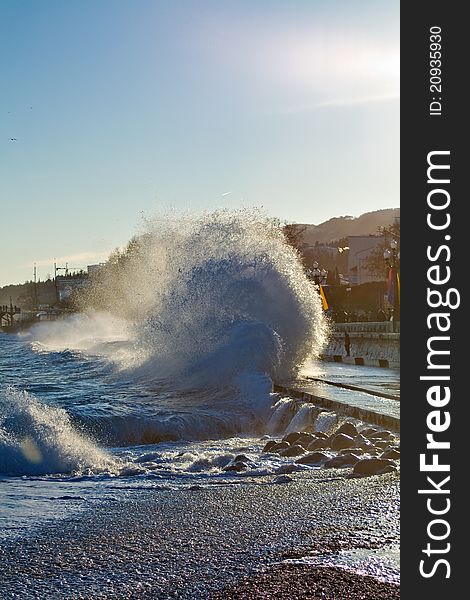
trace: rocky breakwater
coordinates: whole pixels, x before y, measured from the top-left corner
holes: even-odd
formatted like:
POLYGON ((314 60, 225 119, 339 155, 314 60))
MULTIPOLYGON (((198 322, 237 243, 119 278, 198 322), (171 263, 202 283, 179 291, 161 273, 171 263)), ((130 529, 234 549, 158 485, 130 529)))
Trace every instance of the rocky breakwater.
POLYGON ((307 466, 326 469, 351 469, 349 475, 353 477, 363 477, 383 474, 397 471, 400 458, 400 446, 399 439, 390 431, 366 425, 357 425, 351 422, 345 422, 332 433, 318 431, 313 433, 301 432, 291 432, 279 440, 273 439, 268 440, 263 448, 263 453, 276 454, 289 460, 277 472, 283 474, 295 472, 307 466))

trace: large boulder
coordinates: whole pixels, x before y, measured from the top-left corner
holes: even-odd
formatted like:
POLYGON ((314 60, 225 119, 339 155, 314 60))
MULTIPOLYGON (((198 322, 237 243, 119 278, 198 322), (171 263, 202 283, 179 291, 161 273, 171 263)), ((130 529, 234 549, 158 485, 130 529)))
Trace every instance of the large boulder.
POLYGON ((227 472, 232 471, 239 472, 247 470, 249 467, 245 462, 241 461, 233 461, 224 467, 222 470, 227 472))
POLYGON ((262 452, 271 452, 271 449, 275 446, 276 446, 278 442, 274 440, 271 440, 267 442, 263 448, 262 452))
POLYGON ((292 444, 297 441, 297 440, 301 434, 300 432, 291 432, 283 437, 282 440, 284 442, 288 442, 286 443, 292 444))
POLYGON ((235 457, 233 460, 235 462, 241 462, 250 463, 252 462, 247 456, 243 454, 240 454, 236 456, 235 457))
POLYGON ((352 466, 356 464, 360 459, 360 457, 351 453, 339 455, 325 462, 324 467, 327 468, 344 468, 352 466))
POLYGON ((310 433, 302 432, 296 440, 295 443, 299 445, 301 445, 305 448, 308 448, 309 444, 315 440, 316 440, 316 436, 310 433))
POLYGON ((400 459, 400 451, 396 449, 387 449, 381 456, 381 458, 386 459, 396 460, 400 459))
POLYGON ((294 464, 284 464, 282 465, 276 469, 274 473, 277 475, 285 474, 289 474, 295 472, 300 471, 304 469, 305 468, 300 465, 294 464))
POLYGON ((328 459, 327 455, 321 452, 314 452, 306 455, 294 461, 298 464, 317 465, 321 464, 328 459))
POLYGON ((381 475, 393 472, 397 472, 398 470, 396 466, 394 465, 390 465, 386 467, 379 473, 381 475))
POLYGON ((308 451, 322 450, 327 448, 329 443, 325 440, 320 438, 321 439, 316 439, 309 444, 307 448, 308 451))
POLYGON ((291 445, 287 442, 283 441, 284 442, 280 442, 271 447, 270 452, 271 453, 279 453, 289 447, 291 445))
POLYGON ((358 431, 356 427, 353 423, 349 422, 345 422, 337 429, 336 434, 343 433, 349 436, 354 438, 358 435, 358 431))
POLYGON ((391 472, 392 470, 396 470, 396 465, 392 460, 379 458, 372 458, 368 459, 364 459, 360 460, 355 464, 353 474, 366 476, 383 474, 387 472, 391 472), (390 469, 391 466, 394 469, 390 469))
POLYGON ((305 453, 305 449, 301 446, 296 444, 285 449, 280 451, 279 454, 284 457, 289 457, 298 456, 305 453))
POLYGON ((355 445, 354 440, 352 437, 343 433, 338 433, 331 438, 330 445, 331 449, 337 451, 339 450, 353 447, 355 445))

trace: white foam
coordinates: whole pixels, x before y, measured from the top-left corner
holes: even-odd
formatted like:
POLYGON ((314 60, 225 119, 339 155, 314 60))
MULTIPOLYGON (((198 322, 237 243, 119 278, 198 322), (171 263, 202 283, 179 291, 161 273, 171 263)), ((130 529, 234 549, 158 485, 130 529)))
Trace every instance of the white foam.
POLYGON ((116 353, 116 347, 121 342, 125 345, 132 337, 132 328, 129 322, 110 313, 101 311, 95 312, 89 312, 72 314, 56 321, 38 323, 21 335, 25 338, 31 340, 33 350, 40 352, 59 352, 65 350, 73 350, 86 351, 91 354, 101 354, 112 356, 116 353))
POLYGON ((338 421, 338 415, 333 412, 322 411, 318 416, 315 422, 314 427, 314 431, 319 432, 323 432, 328 433, 332 431, 337 425, 338 421))
POLYGON ((117 469, 117 462, 104 451, 100 449, 88 438, 73 427, 70 418, 65 410, 45 405, 32 395, 24 391, 20 392, 10 387, 0 396, 0 473, 10 475, 38 475, 62 473, 97 473, 105 471, 109 472, 117 469))
POLYGON ((315 406, 310 403, 306 403, 301 406, 292 419, 286 429, 284 433, 289 433, 293 432, 304 431, 312 427, 316 421, 319 413, 319 409, 315 406))
MULTIPOLYGON (((317 290, 307 278, 295 251, 287 245, 280 227, 257 211, 220 211, 202 216, 151 222, 142 236, 128 248, 127 253, 110 261, 86 292, 82 305, 88 312, 57 323, 39 325, 30 334, 47 349, 75 348, 90 353, 99 353, 119 365, 125 379, 149 389, 159 389, 173 399, 161 410, 159 395, 155 395, 155 408, 158 418, 140 414, 138 405, 128 423, 111 415, 108 427, 122 429, 123 439, 139 443, 149 431, 149 443, 174 437, 192 439, 243 432, 264 432, 277 396, 271 394, 272 381, 292 377, 307 359, 318 354, 326 340, 327 328, 317 290), (133 340, 128 348, 120 346, 117 352, 114 343, 133 340), (89 311, 95 307, 102 311, 94 314, 89 311), (180 398, 185 398, 184 408, 180 404, 180 398), (149 418, 148 428, 142 421, 149 418)), ((276 417, 267 430, 272 430, 276 417)))

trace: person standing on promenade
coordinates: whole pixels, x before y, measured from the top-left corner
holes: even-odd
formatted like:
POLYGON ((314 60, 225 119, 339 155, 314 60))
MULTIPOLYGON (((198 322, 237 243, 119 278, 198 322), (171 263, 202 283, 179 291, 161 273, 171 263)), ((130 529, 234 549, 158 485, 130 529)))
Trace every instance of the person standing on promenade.
POLYGON ((346 356, 350 357, 350 337, 347 331, 345 332, 344 341, 344 345, 346 352, 346 356))

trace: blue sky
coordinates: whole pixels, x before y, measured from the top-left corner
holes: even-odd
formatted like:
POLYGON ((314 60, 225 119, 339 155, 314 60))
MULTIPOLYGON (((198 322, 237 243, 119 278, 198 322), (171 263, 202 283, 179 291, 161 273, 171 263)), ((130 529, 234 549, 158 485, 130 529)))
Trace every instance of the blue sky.
POLYGON ((331 217, 399 206, 399 0, 316 1, 312 0, 188 0, 177 2, 166 0, 1 0, 0 5, 0 68, 2 75, 0 102, 0 198, 3 207, 0 252, 13 258, 0 266, 0 285, 31 279, 34 261, 42 277, 52 270, 53 257, 76 268, 104 259, 112 248, 122 246, 139 229, 142 218, 169 209, 201 211, 224 207, 261 206, 271 215, 290 221, 318 223, 331 217))

